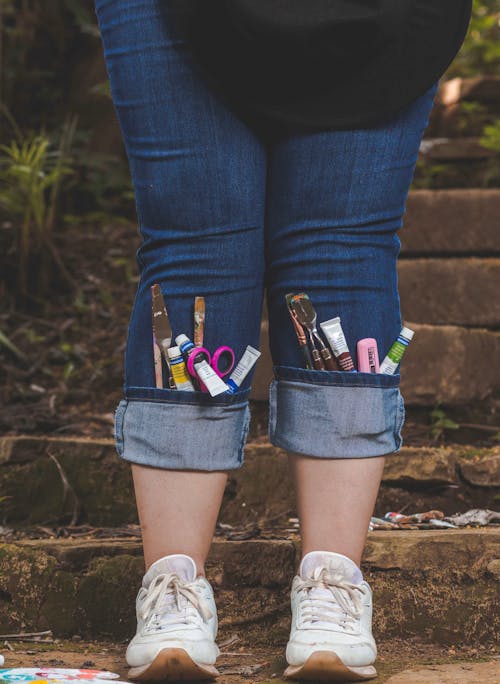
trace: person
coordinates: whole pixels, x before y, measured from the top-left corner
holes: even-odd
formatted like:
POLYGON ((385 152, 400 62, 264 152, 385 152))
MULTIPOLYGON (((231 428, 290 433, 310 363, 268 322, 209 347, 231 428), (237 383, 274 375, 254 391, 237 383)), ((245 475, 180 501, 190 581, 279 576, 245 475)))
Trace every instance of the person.
POLYGON ((137 632, 126 650, 132 680, 216 678, 217 614, 213 591, 204 569, 229 471, 241 467, 249 422, 250 373, 236 392, 216 395, 156 385, 152 341, 151 286, 160 284, 174 337, 193 334, 193 301, 198 295, 206 298, 205 347, 210 350, 228 344, 239 359, 248 345, 258 348, 264 294, 267 300, 270 342, 275 377, 270 387, 270 442, 288 450, 300 521, 302 556, 291 586, 292 627, 286 650, 286 678, 363 680, 375 677, 376 646, 372 633, 372 592, 359 567, 386 457, 400 449, 404 410, 398 375, 305 368, 284 297, 286 293, 307 292, 321 322, 339 316, 355 365, 357 340, 374 337, 382 359, 402 328, 397 282, 398 235, 420 145, 440 77, 463 41, 471 2, 421 0, 287 3, 266 0, 192 3, 169 0, 96 0, 95 7, 113 99, 129 162, 142 241, 137 257, 141 275, 129 326, 125 358, 124 396, 115 413, 115 435, 118 454, 131 464, 147 569, 137 596, 137 632))

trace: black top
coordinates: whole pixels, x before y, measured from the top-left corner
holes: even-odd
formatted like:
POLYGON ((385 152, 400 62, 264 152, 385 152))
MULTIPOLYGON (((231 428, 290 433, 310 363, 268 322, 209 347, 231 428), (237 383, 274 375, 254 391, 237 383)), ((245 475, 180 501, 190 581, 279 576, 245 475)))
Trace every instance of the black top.
POLYGON ((441 77, 462 44, 471 14, 471 0, 174 0, 180 28, 189 42, 199 71, 231 108, 251 122, 286 131, 351 128, 372 126, 394 115, 424 92, 441 77))

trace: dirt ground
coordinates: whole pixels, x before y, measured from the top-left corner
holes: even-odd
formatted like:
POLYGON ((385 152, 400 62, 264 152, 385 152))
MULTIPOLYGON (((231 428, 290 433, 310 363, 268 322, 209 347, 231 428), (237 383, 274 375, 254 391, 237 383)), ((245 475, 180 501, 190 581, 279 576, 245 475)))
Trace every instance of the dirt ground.
MULTIPOLYGON (((371 681, 375 684, 472 684, 500 684, 500 656, 494 649, 446 647, 414 641, 393 640, 379 644, 379 654, 376 665, 379 676, 371 681)), ((85 642, 76 640, 50 644, 9 642, 10 649, 4 643, 2 650, 6 660, 4 667, 68 667, 104 669, 118 673, 123 680, 127 679, 127 668, 124 658, 126 643, 98 642, 85 642)), ((217 680, 223 684, 263 684, 282 681, 281 676, 286 665, 284 657, 284 647, 253 648, 244 641, 243 635, 233 633, 218 640, 222 653, 216 665, 222 676, 217 680)))

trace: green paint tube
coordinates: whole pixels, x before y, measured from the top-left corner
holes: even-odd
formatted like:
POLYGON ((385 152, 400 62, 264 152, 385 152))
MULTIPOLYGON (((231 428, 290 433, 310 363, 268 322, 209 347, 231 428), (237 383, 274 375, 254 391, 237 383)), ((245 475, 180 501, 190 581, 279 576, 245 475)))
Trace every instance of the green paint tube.
POLYGON ((403 327, 396 341, 392 345, 380 366, 379 372, 385 374, 394 374, 404 354, 409 343, 412 339, 414 335, 414 331, 406 327, 403 327))

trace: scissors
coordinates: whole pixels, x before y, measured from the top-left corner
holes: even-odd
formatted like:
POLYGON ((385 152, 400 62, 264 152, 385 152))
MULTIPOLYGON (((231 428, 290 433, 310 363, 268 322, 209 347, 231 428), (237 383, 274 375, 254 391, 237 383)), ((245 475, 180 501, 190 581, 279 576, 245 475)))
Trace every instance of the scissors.
POLYGON ((222 346, 217 348, 213 355, 204 347, 198 347, 192 350, 187 360, 187 365, 188 371, 192 377, 196 378, 200 383, 200 387, 203 391, 207 391, 205 387, 198 378, 194 364, 202 360, 206 361, 220 378, 224 377, 232 371, 235 363, 235 355, 233 349, 227 346, 222 346))

